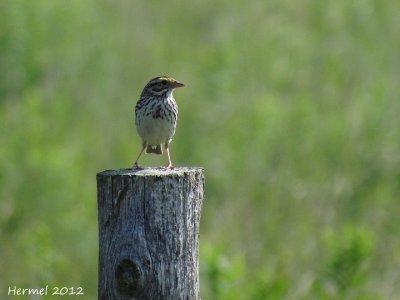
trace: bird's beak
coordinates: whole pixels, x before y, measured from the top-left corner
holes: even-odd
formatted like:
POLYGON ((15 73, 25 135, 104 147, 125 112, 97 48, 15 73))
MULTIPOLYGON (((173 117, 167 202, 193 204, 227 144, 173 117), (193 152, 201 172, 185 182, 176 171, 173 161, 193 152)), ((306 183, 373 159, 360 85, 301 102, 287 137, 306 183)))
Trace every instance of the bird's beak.
POLYGON ((173 87, 176 88, 182 87, 185 85, 183 83, 176 81, 173 83, 173 87))

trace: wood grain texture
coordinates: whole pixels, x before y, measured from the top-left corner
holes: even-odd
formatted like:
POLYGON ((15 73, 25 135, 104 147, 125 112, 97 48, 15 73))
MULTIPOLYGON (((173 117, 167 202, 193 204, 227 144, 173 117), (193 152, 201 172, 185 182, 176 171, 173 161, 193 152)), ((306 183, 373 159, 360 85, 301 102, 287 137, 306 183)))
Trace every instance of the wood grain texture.
POLYGON ((199 261, 198 256, 199 228, 204 186, 204 173, 202 168, 177 168, 170 170, 158 168, 148 168, 143 170, 115 170, 105 171, 97 174, 98 196, 99 252, 99 299, 199 299, 199 261))

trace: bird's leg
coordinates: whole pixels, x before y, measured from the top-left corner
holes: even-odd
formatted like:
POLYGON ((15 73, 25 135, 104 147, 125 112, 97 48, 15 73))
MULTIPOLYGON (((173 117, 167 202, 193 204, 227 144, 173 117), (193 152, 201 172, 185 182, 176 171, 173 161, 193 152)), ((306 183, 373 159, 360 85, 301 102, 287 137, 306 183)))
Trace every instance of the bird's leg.
POLYGON ((146 149, 147 145, 148 144, 144 143, 142 144, 142 148, 132 168, 133 169, 141 169, 143 168, 139 165, 138 161, 142 154, 145 149, 146 149))
POLYGON ((168 165, 165 167, 168 169, 172 169, 173 167, 172 162, 170 157, 169 146, 169 142, 165 143, 165 148, 167 155, 168 161, 168 165))

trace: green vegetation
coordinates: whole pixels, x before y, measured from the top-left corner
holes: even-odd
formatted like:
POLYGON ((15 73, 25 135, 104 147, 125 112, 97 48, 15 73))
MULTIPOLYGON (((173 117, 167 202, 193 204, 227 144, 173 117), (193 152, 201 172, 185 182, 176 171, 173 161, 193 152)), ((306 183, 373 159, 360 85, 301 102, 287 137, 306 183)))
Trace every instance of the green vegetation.
MULTIPOLYGON (((133 120, 133 108, 144 84, 152 77, 165 74, 181 80, 187 86, 175 92, 180 109, 177 133, 171 147, 174 164, 204 166, 206 170, 206 197, 203 209, 201 233, 201 292, 204 299, 399 299, 400 255, 400 100, 400 17, 400 2, 387 0, 212 1, 108 1, 0 0, 0 262, 3 274, 0 279, 0 299, 11 286, 29 287, 50 286, 82 286, 88 299, 95 299, 97 290, 97 213, 95 173, 106 169, 131 167, 140 147, 133 120)), ((165 157, 147 156, 142 164, 153 165, 165 164, 165 157)))

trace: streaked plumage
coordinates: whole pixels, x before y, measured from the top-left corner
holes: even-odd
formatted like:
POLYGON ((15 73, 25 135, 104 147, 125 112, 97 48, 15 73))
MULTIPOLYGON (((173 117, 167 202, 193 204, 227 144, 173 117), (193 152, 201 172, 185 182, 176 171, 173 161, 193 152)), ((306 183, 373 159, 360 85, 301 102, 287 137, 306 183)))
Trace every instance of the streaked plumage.
POLYGON ((168 168, 172 167, 169 151, 169 145, 175 133, 178 114, 178 108, 173 95, 173 90, 184 85, 171 77, 161 76, 150 80, 144 88, 138 101, 135 108, 135 122, 137 131, 142 140, 142 149, 134 165, 137 169, 139 166, 138 161, 145 148, 147 153, 163 154, 161 146, 163 143, 168 157, 168 168))

